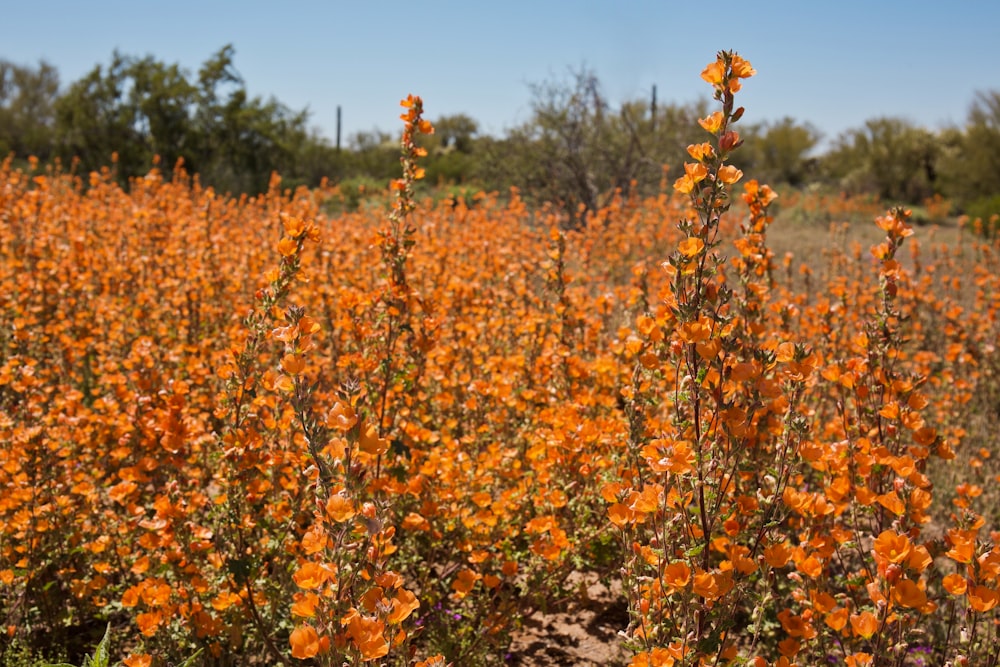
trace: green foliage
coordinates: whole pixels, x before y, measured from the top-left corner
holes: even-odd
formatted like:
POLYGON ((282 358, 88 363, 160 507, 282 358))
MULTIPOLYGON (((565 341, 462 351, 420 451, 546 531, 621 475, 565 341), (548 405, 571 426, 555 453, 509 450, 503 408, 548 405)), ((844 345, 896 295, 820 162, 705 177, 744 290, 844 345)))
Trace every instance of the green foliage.
POLYGON ((59 81, 58 74, 54 67, 42 61, 36 68, 16 65, 0 59, 0 158, 11 152, 23 157, 33 155, 42 160, 47 160, 51 157, 52 128, 54 121, 54 106, 58 95, 59 81))
POLYGON ((78 159, 83 170, 95 170, 106 164, 114 151, 118 156, 117 170, 121 178, 145 173, 158 155, 168 169, 179 160, 219 190, 259 192, 267 188, 271 172, 278 171, 291 178, 299 176, 296 157, 311 149, 314 164, 319 138, 306 132, 307 112, 295 112, 273 99, 266 101, 249 95, 233 65, 234 49, 228 45, 203 64, 195 82, 178 66, 161 63, 149 56, 139 59, 115 53, 108 68, 97 67, 73 85, 56 102, 55 142, 63 159, 78 159))
MULTIPOLYGON (((109 624, 102 639, 96 648, 93 656, 85 656, 83 661, 80 667, 110 667, 110 655, 108 647, 110 639, 110 624, 109 624)), ((67 663, 50 664, 48 667, 75 667, 67 663)))
POLYGON ((357 211, 369 198, 378 200, 379 205, 383 205, 387 195, 387 182, 364 176, 354 176, 344 180, 338 184, 338 195, 326 202, 324 208, 327 213, 332 215, 343 212, 350 212, 357 211))
MULTIPOLYGON (((111 627, 109 623, 102 639, 96 648, 92 656, 85 656, 80 667, 112 667, 112 664, 117 665, 121 663, 111 663, 109 646, 111 633, 111 627)), ((180 667, 193 667, 195 659, 201 654, 202 650, 199 650, 178 666, 180 667)), ((46 663, 43 667, 76 667, 68 663, 46 663)))
POLYGON ((472 152, 476 136, 479 130, 477 121, 464 114, 458 114, 439 118, 433 122, 435 130, 434 134, 423 137, 422 145, 432 144, 439 154, 453 152, 466 154, 472 152))
POLYGON ((850 194, 873 193, 884 199, 894 201, 919 202, 933 195, 938 187, 936 165, 941 150, 935 135, 904 120, 896 118, 877 118, 866 121, 864 127, 851 130, 838 137, 832 149, 821 161, 825 175, 850 194))
MULTIPOLYGON (((35 654, 31 647, 15 637, 9 644, 0 651, 0 664, 4 667, 50 667, 50 663, 35 654)), ((59 653, 58 658, 60 659, 64 657, 64 653, 59 653)))
POLYGON ((57 153, 66 160, 79 159, 79 167, 87 171, 96 170, 108 163, 112 153, 118 153, 118 170, 123 177, 142 173, 152 165, 154 155, 159 155, 170 164, 182 157, 190 161, 195 158, 198 140, 196 130, 189 121, 189 109, 197 103, 196 89, 187 82, 177 65, 167 66, 148 57, 139 60, 126 57, 116 52, 108 68, 96 67, 69 88, 56 102, 55 140, 57 153))
POLYGON ((969 218, 973 220, 978 219, 981 221, 983 230, 988 234, 993 235, 999 230, 998 218, 1000 218, 1000 193, 991 197, 984 197, 973 201, 966 205, 965 210, 969 218))
POLYGON ((957 202, 970 216, 988 218, 989 213, 998 212, 995 208, 990 212, 990 200, 1000 194, 1000 91, 978 92, 970 108, 966 126, 963 130, 953 129, 945 133, 944 148, 940 168, 946 194, 957 202))
POLYGON ((740 155, 736 162, 744 171, 752 171, 762 182, 800 186, 815 177, 816 160, 809 156, 821 137, 819 131, 807 123, 801 124, 788 116, 776 122, 759 124, 748 128, 744 133, 744 146, 740 155))
MULTIPOLYGON (((0 157, 13 152, 20 161, 32 154, 45 162, 57 158, 82 173, 101 169, 117 155, 114 172, 120 182, 147 173, 156 161, 168 172, 179 160, 204 183, 222 191, 258 193, 266 190, 272 171, 281 173, 285 187, 316 186, 325 179, 344 183, 345 210, 353 210, 362 202, 354 185, 370 181, 385 184, 398 172, 398 138, 379 131, 357 133, 341 151, 308 125, 308 112, 292 110, 277 100, 250 96, 234 64, 235 50, 229 44, 207 59, 193 76, 175 64, 117 53, 60 92, 58 72, 44 61, 33 67, 0 60, 0 157)), ((436 118, 434 135, 421 138, 427 185, 461 184, 505 192, 513 185, 533 204, 554 203, 564 211, 568 225, 577 225, 617 195, 653 194, 663 178, 663 165, 677 169, 688 158, 685 147, 702 139, 698 119, 708 115, 707 100, 686 104, 666 103, 652 110, 647 100, 632 100, 613 106, 605 97, 595 73, 581 68, 563 79, 532 85, 531 119, 498 137, 480 136, 478 122, 464 113, 436 118)), ((813 126, 788 118, 749 126, 740 131, 745 147, 735 163, 771 183, 802 187, 820 181, 841 191, 916 204, 939 193, 955 203, 959 212, 980 215, 1000 191, 1000 91, 977 92, 964 127, 932 132, 897 118, 875 118, 839 136, 824 156, 812 155, 821 136, 813 126)))

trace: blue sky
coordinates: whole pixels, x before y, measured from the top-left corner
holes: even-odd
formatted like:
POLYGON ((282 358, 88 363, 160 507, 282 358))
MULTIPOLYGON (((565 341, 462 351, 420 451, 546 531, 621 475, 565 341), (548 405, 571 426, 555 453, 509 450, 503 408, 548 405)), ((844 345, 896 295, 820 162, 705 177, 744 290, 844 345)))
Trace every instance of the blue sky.
POLYGON ((111 59, 112 50, 179 63, 191 72, 225 44, 234 44, 236 66, 252 94, 275 97, 294 109, 310 108, 312 124, 332 139, 337 105, 343 106, 345 137, 360 130, 398 131, 398 100, 409 92, 423 96, 428 117, 464 112, 479 121, 482 131, 498 134, 530 117, 530 83, 564 79, 571 68, 585 66, 596 73, 610 102, 647 97, 656 83, 660 102, 690 102, 710 92, 698 75, 719 49, 736 49, 759 70, 739 94, 749 122, 791 117, 814 124, 828 139, 875 116, 900 116, 931 129, 962 123, 976 90, 1000 89, 995 45, 1000 35, 1000 2, 837 0, 830 1, 684 2, 642 0, 370 1, 341 2, 245 1, 50 0, 42 4, 17 0, 0 0, 4 28, 0 58, 28 65, 43 58, 58 68, 64 85, 111 59))

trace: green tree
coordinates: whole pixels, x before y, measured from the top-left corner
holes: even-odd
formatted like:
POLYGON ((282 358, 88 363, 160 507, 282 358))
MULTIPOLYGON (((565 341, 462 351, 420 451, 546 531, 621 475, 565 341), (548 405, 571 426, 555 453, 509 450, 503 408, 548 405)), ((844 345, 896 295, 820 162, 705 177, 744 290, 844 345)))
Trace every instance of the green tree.
POLYGON ((97 66, 70 87, 56 102, 56 151, 64 158, 78 161, 81 169, 89 172, 109 163, 112 153, 117 153, 120 167, 127 173, 134 173, 144 166, 149 167, 149 157, 144 150, 144 143, 139 136, 134 108, 124 103, 128 96, 128 59, 116 51, 107 69, 97 66))
POLYGON ((474 177, 478 160, 477 152, 484 145, 478 139, 478 123, 467 114, 456 114, 437 118, 433 122, 434 134, 420 136, 420 143, 429 153, 424 161, 426 172, 426 182, 431 184, 444 183, 464 183, 474 177))
POLYGON ((978 92, 970 107, 966 125, 962 130, 952 129, 946 132, 940 168, 944 193, 970 214, 986 218, 993 213, 1000 213, 1000 136, 1000 91, 978 92))
POLYGON ((203 141, 201 148, 202 159, 197 169, 207 180, 222 188, 237 191, 261 191, 266 189, 271 172, 276 171, 290 177, 296 177, 295 156, 308 141, 308 111, 294 111, 273 98, 266 101, 248 94, 242 78, 235 69, 233 59, 235 50, 228 44, 204 64, 199 73, 199 101, 196 117, 196 127, 203 141))
POLYGON ((799 123, 788 116, 778 121, 754 125, 742 133, 745 143, 737 162, 741 168, 756 175, 759 180, 772 184, 784 183, 794 186, 801 186, 812 177, 815 169, 815 159, 809 155, 817 145, 822 135, 814 127, 807 123, 799 123))
POLYGON ((22 158, 33 155, 42 160, 48 160, 52 153, 52 138, 55 115, 55 105, 59 88, 59 77, 55 68, 43 61, 36 67, 22 66, 0 59, 0 159, 11 152, 22 158))
POLYGON ((442 151, 455 151, 463 153, 468 153, 472 152, 479 129, 478 123, 465 113, 441 117, 433 121, 435 133, 422 139, 426 142, 431 141, 442 151))
POLYGON ((374 179, 387 186, 390 179, 398 177, 400 167, 399 158, 399 141, 387 133, 375 130, 367 132, 363 131, 356 133, 349 138, 348 145, 352 151, 349 160, 349 170, 353 176, 374 179))
POLYGON ((199 102, 197 88, 188 81, 184 73, 177 64, 167 65, 148 57, 130 61, 125 74, 131 79, 126 102, 131 111, 137 136, 144 145, 143 155, 147 164, 153 155, 159 155, 169 168, 180 157, 191 163, 198 156, 199 140, 197 129, 191 122, 192 115, 199 102))
POLYGON ((223 191, 258 192, 267 188, 271 172, 278 171, 291 180, 303 180, 300 164, 307 165, 311 177, 332 164, 333 151, 314 133, 307 131, 308 111, 293 111, 273 98, 266 100, 250 96, 233 64, 234 49, 227 45, 203 64, 194 83, 177 64, 167 65, 149 56, 142 58, 127 57, 115 51, 108 67, 97 66, 68 89, 55 103, 55 136, 58 153, 67 159, 78 159, 82 170, 94 170, 108 163, 113 152, 118 154, 118 176, 123 179, 146 172, 158 155, 168 169, 181 157, 189 169, 200 173, 204 181, 223 191))
POLYGON ((821 159, 822 167, 828 178, 850 193, 873 193, 887 200, 917 203, 934 194, 939 186, 937 182, 937 163, 941 148, 936 135, 899 118, 877 118, 868 120, 862 128, 850 130, 837 138, 832 149, 821 159))

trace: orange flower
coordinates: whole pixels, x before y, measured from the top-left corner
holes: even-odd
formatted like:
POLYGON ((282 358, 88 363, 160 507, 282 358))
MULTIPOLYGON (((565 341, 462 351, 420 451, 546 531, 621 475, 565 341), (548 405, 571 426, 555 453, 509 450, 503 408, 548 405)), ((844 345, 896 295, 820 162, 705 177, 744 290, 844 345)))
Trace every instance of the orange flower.
POLYGON ((723 153, 727 153, 742 144, 742 141, 737 131, 727 130, 719 139, 719 148, 723 153))
POLYGON ((957 573, 953 573, 946 576, 942 580, 942 584, 946 591, 953 595, 963 595, 967 590, 967 579, 963 576, 957 573))
POLYGON ((922 607, 927 601, 927 596, 914 581, 907 579, 902 579, 897 582, 892 591, 892 596, 895 601, 904 607, 915 608, 922 607))
POLYGON ((163 617, 160 611, 149 612, 141 613, 136 616, 136 622, 142 634, 147 637, 153 636, 163 621, 163 617))
POLYGON ((704 242, 699 237, 688 237, 680 242, 678 245, 678 249, 684 257, 693 258, 701 253, 705 246, 704 242))
POLYGON ((328 428, 334 428, 342 432, 347 432, 357 423, 358 419, 354 409, 348 404, 336 401, 327 415, 326 424, 328 428))
POLYGON ((691 571, 688 565, 681 561, 676 561, 667 565, 664 569, 664 582, 671 591, 671 592, 684 589, 690 580, 691 571))
POLYGON ((815 579, 819 578, 823 571, 823 564, 820 559, 813 555, 811 555, 806 558, 796 562, 796 569, 800 572, 811 578, 815 579))
POLYGON ((734 76, 741 78, 748 78, 753 76, 756 74, 756 70, 751 66, 750 62, 746 60, 737 54, 733 54, 731 61, 731 69, 734 76))
POLYGON ((131 655, 123 659, 123 662, 126 667, 149 667, 152 663, 152 657, 147 654, 140 654, 136 655, 131 655))
POLYGON ((801 643, 791 637, 787 637, 779 642, 778 645, 779 652, 782 654, 783 658, 792 659, 801 650, 801 643))
POLYGON ((439 654, 427 659, 419 662, 413 667, 446 667, 444 656, 439 654))
POLYGON ((917 572, 922 572, 932 564, 933 560, 927 548, 922 545, 918 545, 913 547, 907 561, 907 567, 917 572))
POLYGON ((766 562, 773 568, 780 568, 786 566, 792 555, 792 550, 784 543, 776 543, 765 548, 763 554, 766 562))
POLYGON ((309 590, 318 588, 328 581, 334 580, 335 576, 328 566, 310 562, 303 563, 293 575, 293 579, 299 588, 309 590))
POLYGON ((481 575, 470 569, 463 569, 457 574, 455 579, 452 584, 452 590, 456 592, 457 597, 462 598, 466 596, 472 589, 477 581, 481 579, 481 575))
POLYGON ((700 76, 708 83, 714 85, 721 85, 725 80, 726 73, 724 63, 718 60, 716 60, 705 67, 700 76))
POLYGON ((911 544, 908 537, 904 534, 898 534, 890 530, 882 531, 874 543, 874 549, 876 557, 891 563, 901 563, 906 560, 910 554, 911 548, 911 544))
POLYGON ((673 186, 676 191, 682 194, 689 194, 693 191, 696 184, 689 176, 686 175, 679 178, 675 181, 673 186))
POLYGON ((294 601, 291 607, 291 612, 293 616, 304 618, 311 618, 315 616, 316 612, 316 608, 320 600, 319 596, 314 593, 309 592, 301 593, 294 594, 294 601))
POLYGON ((380 621, 363 616, 353 609, 347 618, 348 632, 362 654, 363 660, 368 661, 382 657, 388 654, 389 646, 384 636, 384 624, 380 621))
POLYGON ((760 205, 766 207, 770 205, 778 196, 769 186, 765 185, 761 186, 755 178, 743 186, 746 193, 745 198, 749 197, 751 201, 756 198, 760 201, 760 205))
POLYGON ((400 589, 392 599, 392 609, 386 620, 391 624, 399 624, 413 613, 420 605, 419 601, 413 593, 404 589, 400 589))
POLYGON ((698 163, 685 163, 684 167, 686 175, 689 176, 694 183, 698 183, 705 179, 708 174, 708 169, 704 164, 698 163))
POLYGON ((801 637, 809 639, 815 636, 816 632, 809 622, 800 615, 794 614, 787 608, 780 611, 777 616, 784 630, 792 637, 801 637))
POLYGON ((713 134, 717 134, 722 128, 725 118, 721 111, 716 111, 709 116, 703 119, 699 119, 699 124, 707 131, 713 134))
POLYGON ((359 448, 362 452, 371 456, 377 456, 385 453, 389 447, 388 442, 384 439, 379 437, 378 432, 374 425, 369 425, 362 435, 359 440, 359 448))
POLYGON ((629 667, 672 667, 676 664, 676 660, 666 648, 656 647, 647 652, 641 653, 635 656, 629 664, 629 667))
POLYGON ((320 650, 320 640, 317 631, 310 624, 304 624, 295 628, 290 635, 289 640, 292 650, 292 657, 299 659, 308 659, 317 655, 320 650))
POLYGON ((870 667, 873 663, 874 657, 870 654, 859 652, 845 657, 845 662, 848 667, 870 667))
POLYGON ((872 246, 870 250, 871 254, 877 259, 882 260, 886 260, 892 252, 891 247, 886 241, 877 245, 872 246))
POLYGON ((694 575, 693 589, 694 593, 708 600, 712 600, 716 598, 720 595, 720 587, 715 575, 712 572, 700 571, 694 575))
POLYGON ((905 512, 905 505, 898 496, 895 491, 891 491, 885 494, 879 495, 876 498, 877 502, 888 510, 899 516, 903 515, 905 512))
POLYGON ((283 357, 280 365, 285 372, 293 376, 301 373, 305 368, 305 360, 303 356, 298 354, 290 354, 283 357))
POLYGON ((346 496, 340 493, 331 495, 327 502, 325 507, 327 515, 336 522, 344 522, 354 517, 356 513, 356 509, 352 500, 346 496))
POLYGON ((743 176, 743 172, 734 166, 730 165, 725 165, 718 170, 719 180, 726 184, 731 185, 739 181, 743 176))
POLYGON ((308 224, 301 218, 288 215, 283 217, 283 223, 285 234, 289 237, 296 238, 304 235, 309 231, 311 226, 308 224))
POLYGON ((676 180, 673 188, 683 194, 689 194, 699 182, 705 179, 708 173, 707 167, 700 163, 684 163, 685 175, 676 180))
POLYGON ((975 551, 975 533, 972 531, 963 531, 955 529, 950 529, 947 534, 947 540, 953 546, 945 555, 960 563, 970 563, 974 557, 975 551))
POLYGON ((839 632, 841 630, 846 626, 848 620, 849 610, 845 607, 843 607, 831 612, 825 617, 824 622, 832 629, 839 632))
POLYGON ((608 509, 608 515, 611 522, 617 527, 622 528, 631 522, 635 521, 636 517, 635 513, 622 503, 613 503, 608 509))
POLYGON ((878 627, 878 621, 874 614, 868 611, 865 611, 859 614, 852 614, 849 619, 852 628, 855 634, 866 639, 870 638, 874 634, 878 627))
POLYGON ((1000 601, 1000 593, 997 591, 986 586, 978 585, 968 590, 967 594, 968 598, 969 607, 977 612, 986 612, 992 610, 1000 601))
POLYGON ((812 605, 814 610, 819 613, 824 613, 833 609, 836 605, 836 599, 828 593, 824 592, 818 592, 814 591, 809 594, 812 600, 812 605))
POLYGON ((288 257, 296 254, 298 247, 298 243, 290 237, 285 236, 280 239, 277 246, 279 253, 284 257, 288 257))
POLYGON ((228 591, 225 591, 218 594, 211 602, 211 606, 218 611, 224 611, 234 604, 240 603, 241 599, 240 596, 228 591))
POLYGON ((700 162, 713 158, 715 154, 714 149, 711 144, 706 142, 699 144, 692 144, 687 147, 687 151, 692 158, 700 162))

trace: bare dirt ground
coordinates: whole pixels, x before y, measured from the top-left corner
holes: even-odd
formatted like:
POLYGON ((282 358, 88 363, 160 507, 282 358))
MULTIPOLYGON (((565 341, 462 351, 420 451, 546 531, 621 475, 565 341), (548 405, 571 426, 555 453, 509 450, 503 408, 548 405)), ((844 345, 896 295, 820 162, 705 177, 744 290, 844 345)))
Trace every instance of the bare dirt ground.
POLYGON ((623 646, 619 632, 624 630, 628 623, 627 607, 619 586, 615 585, 610 589, 591 574, 578 574, 573 577, 578 583, 580 594, 559 609, 537 612, 526 619, 523 628, 513 636, 508 664, 519 667, 554 667, 558 666, 603 667, 617 667, 627 665, 630 654, 623 646))

